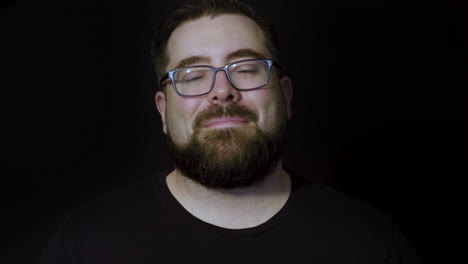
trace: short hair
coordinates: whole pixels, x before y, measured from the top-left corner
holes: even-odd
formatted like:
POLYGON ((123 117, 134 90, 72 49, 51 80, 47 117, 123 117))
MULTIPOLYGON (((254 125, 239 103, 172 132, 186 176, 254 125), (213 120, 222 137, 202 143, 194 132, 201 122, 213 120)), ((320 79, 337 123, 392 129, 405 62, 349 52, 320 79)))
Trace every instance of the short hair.
POLYGON ((153 64, 158 80, 166 73, 165 70, 169 61, 169 56, 167 53, 167 43, 173 31, 182 24, 206 16, 215 17, 224 14, 237 14, 244 15, 254 21, 261 29, 264 34, 266 42, 265 44, 268 50, 272 55, 274 60, 279 63, 279 45, 277 36, 270 18, 263 15, 257 15, 254 11, 252 7, 242 2, 235 0, 186 0, 177 6, 175 10, 167 16, 162 24, 154 34, 151 46, 151 53, 153 64))

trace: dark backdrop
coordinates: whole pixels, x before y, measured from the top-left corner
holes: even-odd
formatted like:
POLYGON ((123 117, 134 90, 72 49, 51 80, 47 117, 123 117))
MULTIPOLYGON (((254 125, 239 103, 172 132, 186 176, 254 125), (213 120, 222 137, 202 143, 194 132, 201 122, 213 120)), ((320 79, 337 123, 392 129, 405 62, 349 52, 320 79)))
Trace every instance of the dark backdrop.
MULTIPOLYGON (((417 2, 374 1, 367 3, 351 1, 346 5, 336 5, 326 1, 277 1, 266 1, 249 1, 262 12, 274 16, 282 48, 282 64, 294 83, 293 116, 285 165, 300 173, 390 212, 425 262, 441 259, 447 253, 440 250, 447 242, 450 233, 458 231, 453 222, 459 197, 455 188, 466 174, 465 99, 462 95, 465 55, 466 16, 456 2, 417 2)), ((0 14, 2 119, 2 219, 2 247, 11 263, 32 263, 38 256, 64 216, 81 205, 105 193, 151 175, 168 166, 159 116, 152 99, 156 84, 149 53, 152 34, 161 18, 175 4, 158 1, 69 1, 47 0, 5 4, 0 14)))

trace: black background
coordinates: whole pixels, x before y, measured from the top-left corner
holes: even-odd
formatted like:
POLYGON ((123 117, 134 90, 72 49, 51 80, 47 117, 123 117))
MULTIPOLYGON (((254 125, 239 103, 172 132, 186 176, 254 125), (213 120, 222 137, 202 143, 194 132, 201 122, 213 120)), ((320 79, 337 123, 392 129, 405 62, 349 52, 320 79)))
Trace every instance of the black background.
MULTIPOLYGON (((440 262, 457 250, 457 246, 446 247, 459 231, 455 224, 458 212, 466 209, 457 204, 461 197, 459 185, 466 174, 466 100, 463 96, 466 54, 466 16, 460 4, 454 1, 437 2, 375 1, 338 4, 327 1, 248 1, 262 13, 273 15, 282 48, 282 64, 294 83, 293 115, 285 164, 296 171, 391 213, 424 262, 440 262)), ((168 166, 160 120, 152 98, 156 83, 149 53, 151 37, 161 19, 178 1, 98 1, 74 0, 68 1, 48 0, 3 4, 0 15, 2 130, 2 246, 10 263, 34 263, 64 216, 81 205, 105 193, 151 175, 168 166)))

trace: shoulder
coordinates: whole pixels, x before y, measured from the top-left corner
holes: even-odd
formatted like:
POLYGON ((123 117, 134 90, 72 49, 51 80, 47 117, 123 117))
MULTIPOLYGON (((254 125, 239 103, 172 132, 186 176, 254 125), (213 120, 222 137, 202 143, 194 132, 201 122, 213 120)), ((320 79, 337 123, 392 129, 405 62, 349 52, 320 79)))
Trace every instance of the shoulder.
POLYGON ((390 213, 382 209, 374 207, 365 201, 356 198, 322 184, 310 181, 297 175, 292 175, 294 188, 291 196, 290 213, 292 221, 287 221, 288 225, 298 226, 299 234, 309 241, 309 245, 319 248, 329 245, 322 250, 326 251, 330 248, 339 248, 350 252, 350 256, 364 259, 371 252, 373 257, 387 259, 396 254, 391 251, 397 249, 403 251, 410 257, 414 255, 411 248, 402 237, 390 213))
POLYGON ((316 182, 296 173, 289 171, 293 183, 292 186, 292 191, 294 195, 298 197, 304 202, 314 204, 321 204, 324 206, 337 206, 342 209, 353 211, 357 210, 364 211, 375 214, 384 215, 386 214, 386 212, 378 208, 371 205, 367 202, 354 197, 350 195, 321 183, 316 182))
POLYGON ((161 173, 156 175, 142 179, 136 182, 102 195, 96 199, 84 204, 66 216, 62 224, 72 229, 77 229, 102 226, 109 227, 131 222, 157 210, 158 203, 157 188, 158 180, 165 175, 161 173))
MULTIPOLYGON (((115 259, 116 251, 122 251, 124 257, 126 251, 135 252, 148 241, 151 228, 161 225, 161 207, 158 192, 158 185, 164 177, 164 172, 152 177, 145 178, 137 182, 104 195, 97 199, 82 206, 68 215, 62 222, 50 241, 42 255, 40 263, 75 263, 77 258, 89 258, 89 263, 98 263, 93 261, 103 258, 115 259)), ((104 261, 104 263, 116 263, 116 261, 104 261)))
POLYGON ((342 208, 349 208, 349 210, 363 210, 378 214, 386 213, 382 210, 377 208, 364 201, 338 190, 321 183, 316 182, 294 172, 289 171, 293 183, 292 186, 294 195, 299 197, 309 203, 319 203, 325 205, 333 205, 342 208))
POLYGON ((352 234, 357 234, 361 237, 366 234, 370 236, 380 235, 386 239, 391 239, 392 230, 394 225, 390 213, 380 208, 374 207, 367 202, 356 198, 337 190, 323 184, 314 182, 292 172, 293 184, 293 189, 292 202, 296 208, 302 211, 302 216, 310 221, 315 223, 320 226, 324 226, 352 234))

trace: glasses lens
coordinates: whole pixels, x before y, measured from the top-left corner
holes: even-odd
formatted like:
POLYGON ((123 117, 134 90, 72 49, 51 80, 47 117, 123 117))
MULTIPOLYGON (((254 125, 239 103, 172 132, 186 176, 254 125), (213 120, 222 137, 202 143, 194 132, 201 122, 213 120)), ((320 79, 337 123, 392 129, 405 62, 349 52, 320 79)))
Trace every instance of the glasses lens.
POLYGON ((228 71, 234 86, 235 86, 239 89, 248 89, 257 88, 266 85, 268 81, 269 75, 269 68, 267 63, 263 61, 247 61, 233 64, 229 67, 228 71))
POLYGON ((177 71, 174 75, 174 79, 176 88, 179 93, 185 95, 191 96, 196 95, 200 95, 206 93, 210 90, 213 80, 213 70, 208 67, 191 67, 177 71))

